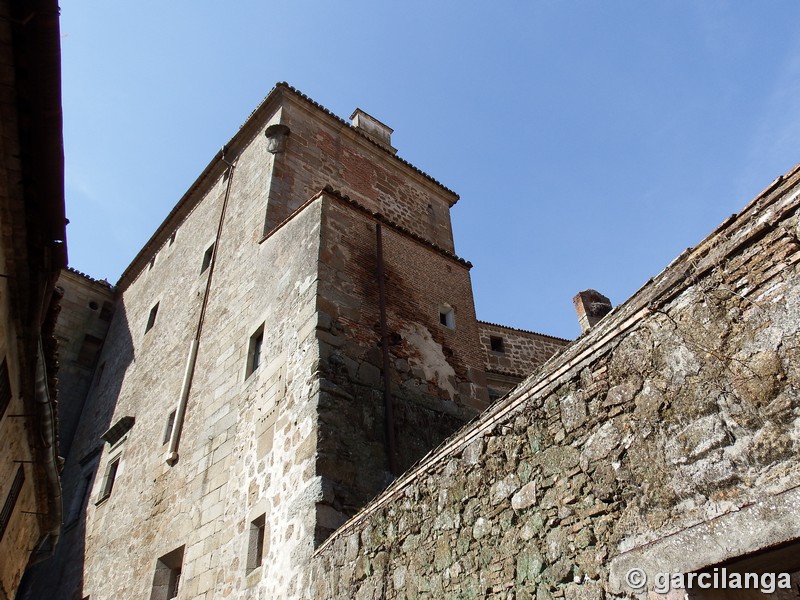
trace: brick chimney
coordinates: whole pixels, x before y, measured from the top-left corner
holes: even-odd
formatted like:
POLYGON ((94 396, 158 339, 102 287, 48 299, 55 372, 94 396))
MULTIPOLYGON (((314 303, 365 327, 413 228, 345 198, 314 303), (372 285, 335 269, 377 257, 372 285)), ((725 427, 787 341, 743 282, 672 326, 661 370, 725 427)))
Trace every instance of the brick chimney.
POLYGON ((593 289, 589 289, 580 292, 574 296, 573 300, 583 334, 590 329, 613 309, 609 299, 593 289))
POLYGON ((393 129, 384 124, 357 107, 350 117, 351 121, 353 127, 393 154, 396 154, 397 150, 391 146, 391 136, 393 129))

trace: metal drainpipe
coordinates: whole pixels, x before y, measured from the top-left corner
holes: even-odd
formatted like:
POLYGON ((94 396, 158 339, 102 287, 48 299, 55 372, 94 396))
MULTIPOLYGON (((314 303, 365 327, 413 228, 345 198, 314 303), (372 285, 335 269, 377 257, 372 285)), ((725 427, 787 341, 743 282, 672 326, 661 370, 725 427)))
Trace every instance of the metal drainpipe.
POLYGON ((390 362, 388 332, 386 313, 385 275, 382 238, 382 228, 380 223, 376 223, 377 261, 379 296, 380 322, 383 354, 383 388, 385 411, 385 417, 384 421, 387 444, 386 449, 390 471, 393 476, 397 476, 398 472, 396 461, 393 404, 390 383, 390 362))
POLYGON ((221 154, 221 159, 228 167, 228 178, 226 190, 220 215, 206 284, 200 313, 193 340, 191 342, 178 405, 171 435, 168 453, 166 460, 167 464, 174 465, 179 457, 177 450, 179 443, 195 369, 198 349, 207 306, 213 276, 216 264, 216 258, 219 248, 219 243, 231 189, 236 162, 230 163, 225 158, 225 147, 221 154))

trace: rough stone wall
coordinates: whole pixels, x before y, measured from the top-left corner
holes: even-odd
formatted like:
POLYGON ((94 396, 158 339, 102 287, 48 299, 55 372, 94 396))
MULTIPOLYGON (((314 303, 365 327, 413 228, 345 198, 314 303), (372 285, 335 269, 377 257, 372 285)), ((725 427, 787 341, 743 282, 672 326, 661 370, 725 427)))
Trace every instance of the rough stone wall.
POLYGON ((456 196, 376 146, 294 91, 279 86, 203 173, 120 278, 118 304, 98 363, 103 366, 92 384, 65 471, 68 526, 56 560, 36 571, 29 597, 149 597, 157 574, 181 565, 180 598, 304 598, 311 585, 310 563, 314 547, 386 485, 378 300, 375 267, 375 223, 382 224, 387 279, 387 305, 399 470, 410 466, 489 403, 467 264, 453 255, 448 210, 456 196), (169 416, 176 408, 209 277, 211 285, 175 464, 169 450, 169 416), (264 128, 281 124, 291 127, 285 149, 275 154, 264 128), (120 438, 105 444, 99 436, 133 418, 132 427, 120 438), (264 523, 262 565, 253 565, 254 533, 264 523), (263 338, 261 360, 252 374, 254 341, 263 338), (440 323, 442 307, 452 310, 456 325, 440 323), (229 189, 221 239, 214 238, 229 189), (353 200, 330 190, 318 191, 329 184, 353 195, 353 200), (118 465, 110 495, 108 482, 114 464, 118 465))
MULTIPOLYGON (((384 403, 382 387, 382 352, 378 282, 376 226, 380 221, 349 200, 334 193, 324 195, 319 295, 321 370, 326 382, 321 396, 319 470, 331 487, 322 512, 320 540, 380 491, 390 479, 384 428, 384 403)), ((391 394, 393 398, 397 465, 402 472, 487 406, 487 400, 468 267, 464 262, 422 243, 386 221, 381 224, 386 290, 386 310, 389 335, 391 394), (445 305, 454 309, 455 326, 451 328, 440 323, 440 308, 445 305)))
POLYGON ((98 357, 112 317, 115 300, 112 287, 105 282, 96 281, 76 271, 63 270, 56 285, 65 292, 60 302, 61 308, 56 326, 55 333, 59 343, 59 411, 59 450, 62 457, 67 458, 89 388, 95 375, 98 357))
POLYGON ((267 218, 267 230, 283 220, 302 203, 328 185, 349 196, 372 211, 381 213, 389 219, 450 252, 454 251, 449 209, 458 196, 436 184, 331 115, 323 113, 296 93, 285 90, 280 122, 290 128, 285 152, 276 155, 275 180, 270 196, 270 207, 267 218))
POLYGON ((123 292, 100 359, 105 364, 103 380, 91 389, 75 446, 73 472, 96 463, 85 519, 74 527, 81 545, 63 550, 61 568, 72 573, 77 555, 85 554, 85 563, 78 568, 80 580, 42 576, 32 597, 67 597, 76 591, 92 597, 149 597, 158 558, 183 545, 181 597, 201 598, 232 597, 263 598, 287 596, 297 584, 297 567, 313 548, 315 505, 321 488, 314 469, 317 361, 315 304, 320 211, 312 207, 261 242, 269 181, 263 179, 272 157, 265 150, 266 139, 260 135, 243 149, 231 180, 231 193, 221 239, 218 243, 210 295, 175 466, 166 463, 168 445, 164 443, 169 413, 177 407, 185 367, 210 269, 200 273, 204 254, 213 241, 228 181, 223 173, 178 228, 173 242, 166 241, 154 259, 123 292), (263 515, 266 522, 263 566, 250 570, 246 568, 250 524, 263 515), (98 440, 100 434, 124 416, 136 417, 131 431, 112 447, 98 440), (264 333, 261 365, 247 377, 250 339, 262 325, 264 333), (111 496, 101 501, 108 465, 117 456, 121 457, 111 496), (154 326, 145 332, 149 314, 157 301, 159 306, 154 326))
MULTIPOLYGON (((800 337, 800 227, 797 214, 800 170, 795 170, 672 265, 553 361, 403 477, 328 540, 316 553, 314 584, 305 594, 317 598, 585 598, 622 597, 631 593, 622 580, 627 569, 635 565, 649 574, 651 590, 654 572, 690 572, 800 538, 798 503, 800 432, 800 337)), ((796 556, 789 570, 800 570, 796 556)))
POLYGON ((554 355, 563 350, 571 342, 563 339, 485 322, 478 322, 480 345, 485 357, 485 370, 494 377, 489 386, 502 395, 513 387, 554 355), (502 350, 494 350, 492 346, 492 337, 502 340, 502 350))

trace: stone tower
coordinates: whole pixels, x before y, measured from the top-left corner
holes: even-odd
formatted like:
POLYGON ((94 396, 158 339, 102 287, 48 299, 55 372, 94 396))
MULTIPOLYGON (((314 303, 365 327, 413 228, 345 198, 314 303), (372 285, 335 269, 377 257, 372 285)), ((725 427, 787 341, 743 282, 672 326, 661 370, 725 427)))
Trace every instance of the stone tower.
POLYGON ((308 588, 309 562, 316 546, 396 477, 478 413, 535 367, 567 341, 476 321, 468 263, 455 254, 449 211, 459 196, 396 155, 389 127, 358 109, 350 125, 284 83, 277 85, 227 145, 217 154, 130 265, 117 284, 115 312, 96 366, 68 462, 67 501, 79 517, 78 539, 62 543, 58 560, 33 575, 34 589, 51 597, 131 598, 292 598, 308 588))

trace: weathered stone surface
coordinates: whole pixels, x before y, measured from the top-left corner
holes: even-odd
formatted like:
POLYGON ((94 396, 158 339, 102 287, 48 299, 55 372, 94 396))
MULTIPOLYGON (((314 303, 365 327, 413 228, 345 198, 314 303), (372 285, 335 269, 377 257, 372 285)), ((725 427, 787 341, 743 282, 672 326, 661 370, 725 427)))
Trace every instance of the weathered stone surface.
MULTIPOLYGON (((416 563, 429 580, 441 573, 441 597, 503 597, 582 600, 627 596, 620 565, 637 566, 625 557, 629 553, 642 558, 642 568, 663 571, 707 568, 700 547, 713 547, 713 565, 800 535, 800 529, 792 520, 791 500, 778 501, 800 485, 797 457, 800 444, 797 391, 800 372, 787 355, 800 345, 795 332, 800 326, 800 313, 783 295, 795 296, 800 280, 795 262, 776 264, 763 248, 750 253, 744 240, 757 220, 741 218, 717 233, 691 258, 681 259, 580 340, 551 365, 562 374, 548 382, 549 372, 539 373, 503 402, 511 407, 499 417, 492 409, 467 432, 476 441, 456 450, 465 500, 439 493, 457 485, 459 470, 454 470, 446 453, 419 466, 426 482, 439 480, 441 487, 424 488, 422 480, 411 478, 404 484, 419 491, 406 516, 424 526, 426 505, 442 516, 433 523, 447 522, 448 505, 462 514, 462 530, 434 529, 427 563, 416 563), (759 298, 757 308, 745 297, 723 291, 765 270, 782 275, 763 287, 746 289, 745 296, 759 298), (771 516, 756 507, 763 498, 772 498, 780 528, 766 524, 771 516), (601 348, 592 347, 593 334, 620 330, 601 348), (707 270, 697 272, 696 257, 708 256, 707 270), (690 545, 684 558, 674 539, 690 545), (636 313, 636 324, 625 329, 621 324, 636 313), (722 259, 720 246, 733 254, 722 259), (456 556, 460 568, 449 563, 456 556)), ((769 244, 787 244, 777 232, 768 234, 769 244)), ((786 251, 799 258, 800 242, 786 251)))

